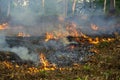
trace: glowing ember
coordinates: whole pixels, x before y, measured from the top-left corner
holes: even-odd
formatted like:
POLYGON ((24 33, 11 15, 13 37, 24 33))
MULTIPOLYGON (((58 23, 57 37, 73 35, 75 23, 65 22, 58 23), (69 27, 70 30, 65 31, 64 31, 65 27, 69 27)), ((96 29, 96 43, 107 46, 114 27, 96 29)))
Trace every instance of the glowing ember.
POLYGON ((101 42, 110 42, 116 40, 113 38, 103 38, 101 39, 97 37, 95 39, 89 38, 89 42, 93 44, 97 44, 101 42))
POLYGON ((99 38, 97 36, 95 39, 89 38, 89 42, 93 44, 98 44, 99 42, 99 38))
POLYGON ((6 23, 4 23, 0 25, 0 30, 4 30, 8 28, 8 24, 6 23))
POLYGON ((52 33, 48 33, 47 31, 46 36, 46 37, 45 41, 49 41, 50 39, 54 39, 55 38, 53 34, 52 33))
POLYGON ((43 53, 40 53, 40 61, 42 65, 42 69, 47 70, 55 70, 56 68, 56 66, 55 65, 51 65, 48 61, 43 53))
POLYGON ((52 39, 58 39, 69 36, 73 36, 77 37, 80 36, 80 35, 76 28, 76 24, 74 23, 72 23, 66 27, 66 30, 62 30, 64 29, 60 27, 59 28, 57 31, 53 31, 53 33, 49 33, 47 32, 46 34, 45 41, 48 41, 52 39))
MULTIPOLYGON (((63 38, 69 36, 70 36, 74 37, 76 42, 80 42, 81 44, 81 39, 83 39, 83 42, 85 40, 92 44, 97 44, 101 42, 107 42, 114 41, 114 39, 112 38, 102 38, 102 39, 97 37, 95 38, 90 37, 86 35, 79 31, 78 30, 76 27, 76 24, 75 23, 71 23, 67 25, 65 32, 61 32, 63 31, 62 28, 60 28, 56 31, 53 31, 53 33, 48 33, 47 31, 46 36, 45 42, 46 41, 48 41, 54 39, 56 40, 57 39, 63 38)), ((99 29, 95 24, 91 24, 91 29, 97 31, 99 29)), ((73 48, 72 46, 71 48, 73 48)))
POLYGON ((9 69, 13 67, 12 63, 8 62, 9 61, 4 61, 3 64, 5 66, 7 66, 5 67, 9 69))
POLYGON ((30 67, 30 69, 29 67, 27 72, 31 74, 36 73, 40 71, 39 69, 34 67, 30 67))
POLYGON ((20 32, 16 35, 19 37, 30 37, 30 35, 28 34, 22 33, 24 32, 20 32))

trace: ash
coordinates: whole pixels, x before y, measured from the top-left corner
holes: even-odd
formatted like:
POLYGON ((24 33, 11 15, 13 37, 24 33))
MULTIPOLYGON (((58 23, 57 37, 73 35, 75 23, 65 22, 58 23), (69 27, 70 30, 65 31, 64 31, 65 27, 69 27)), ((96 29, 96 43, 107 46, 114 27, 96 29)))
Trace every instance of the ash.
POLYGON ((27 49, 27 51, 25 51, 29 54, 25 55, 23 54, 19 54, 17 55, 21 58, 20 60, 24 59, 25 58, 27 58, 24 60, 29 60, 34 62, 35 63, 39 64, 41 63, 39 57, 38 57, 40 53, 43 53, 48 61, 52 64, 56 64, 58 66, 69 66, 75 63, 82 64, 80 63, 85 63, 89 60, 89 56, 91 56, 95 54, 89 50, 92 48, 92 45, 87 43, 88 44, 84 43, 79 43, 75 41, 69 41, 69 39, 67 37, 56 40, 50 40, 46 42, 44 37, 40 37, 42 36, 38 37, 6 37, 6 41, 8 44, 10 48, 18 47, 17 48, 23 47, 27 49), (25 56, 24 57, 24 58, 22 56, 21 55, 25 56), (28 55, 29 55, 30 56, 26 56, 28 55))

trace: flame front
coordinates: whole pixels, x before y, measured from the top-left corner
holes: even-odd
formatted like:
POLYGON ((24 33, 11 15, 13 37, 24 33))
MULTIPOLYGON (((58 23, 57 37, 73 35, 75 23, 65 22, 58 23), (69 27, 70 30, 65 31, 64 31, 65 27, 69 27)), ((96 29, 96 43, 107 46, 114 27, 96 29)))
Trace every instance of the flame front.
POLYGON ((49 41, 50 39, 54 39, 55 38, 53 34, 52 33, 48 33, 47 31, 46 36, 46 37, 45 41, 49 41))
POLYGON ((8 28, 8 24, 6 23, 4 23, 0 25, 0 30, 4 30, 8 28))
MULTIPOLYGON (((80 42, 81 44, 81 39, 83 39, 83 43, 85 39, 86 40, 90 43, 93 44, 97 44, 101 42, 107 42, 114 41, 114 38, 97 38, 99 37, 93 38, 88 36, 84 34, 78 30, 75 23, 71 23, 66 26, 66 30, 64 30, 66 32, 63 32, 63 29, 61 28, 60 28, 56 31, 51 32, 53 33, 48 33, 47 31, 46 36, 45 42, 46 41, 48 41, 52 39, 58 39, 63 38, 69 36, 70 36, 74 37, 76 42, 80 42)), ((91 24, 91 29, 95 31, 97 31, 99 29, 97 25, 93 24, 91 24)))
POLYGON ((28 34, 22 33, 24 32, 20 32, 16 35, 19 37, 30 37, 30 35, 28 34))
POLYGON ((47 70, 55 70, 56 68, 56 66, 49 63, 44 54, 42 53, 40 53, 40 61, 42 65, 42 69, 47 70))
POLYGON ((80 35, 76 28, 76 24, 74 23, 69 24, 71 25, 68 24, 66 28, 64 29, 66 30, 62 30, 65 28, 59 27, 59 29, 50 33, 51 32, 47 32, 45 37, 45 41, 48 41, 54 39, 58 39, 69 36, 73 36, 77 37, 80 36, 80 35))

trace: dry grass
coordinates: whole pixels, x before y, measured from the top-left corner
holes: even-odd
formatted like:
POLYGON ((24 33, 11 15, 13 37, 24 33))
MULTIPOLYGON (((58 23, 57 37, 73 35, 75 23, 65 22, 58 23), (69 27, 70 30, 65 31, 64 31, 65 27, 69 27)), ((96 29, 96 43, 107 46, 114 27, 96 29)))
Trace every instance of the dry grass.
POLYGON ((36 67, 30 67, 26 65, 23 65, 19 66, 15 64, 9 62, 3 61, 0 62, 0 80, 120 80, 120 41, 117 40, 113 42, 106 42, 100 43, 97 45, 95 45, 93 50, 97 51, 95 52, 97 53, 93 56, 91 56, 91 59, 85 64, 77 65, 77 64, 75 65, 63 68, 57 69, 53 71, 49 71, 41 70, 40 67, 34 68, 36 67))

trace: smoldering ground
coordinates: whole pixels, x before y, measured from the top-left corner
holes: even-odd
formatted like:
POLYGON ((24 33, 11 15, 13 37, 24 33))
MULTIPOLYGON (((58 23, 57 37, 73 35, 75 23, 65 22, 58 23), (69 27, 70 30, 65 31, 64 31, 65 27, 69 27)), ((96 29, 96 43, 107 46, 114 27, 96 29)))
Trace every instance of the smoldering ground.
MULTIPOLYGON (((4 30, 6 33, 4 33, 1 31, 0 31, 2 35, 1 36, 0 38, 1 50, 6 50, 11 51, 15 53, 23 59, 26 60, 38 61, 38 54, 33 52, 31 53, 29 53, 29 51, 28 47, 24 46, 14 47, 10 48, 6 41, 5 42, 6 36, 10 35, 9 34, 5 34, 7 33, 16 34, 19 32, 22 32, 27 33, 31 35, 37 36, 37 35, 39 36, 47 32, 57 31, 59 28, 57 27, 61 26, 63 29, 61 30, 67 31, 65 30, 66 26, 67 25, 63 25, 67 23, 67 22, 74 23, 76 24, 76 28, 79 29, 80 29, 80 31, 86 34, 101 34, 105 33, 107 34, 111 34, 115 31, 115 27, 116 21, 114 18, 106 18, 106 17, 103 12, 102 9, 97 9, 96 11, 92 12, 85 12, 89 9, 83 8, 82 13, 66 17, 65 15, 64 17, 65 11, 65 4, 64 2, 62 3, 58 6, 57 1, 58 0, 50 0, 52 1, 47 0, 44 6, 46 8, 44 8, 45 10, 44 11, 42 6, 41 6, 42 2, 38 4, 37 1, 33 2, 33 1, 30 2, 28 6, 23 6, 16 4, 15 3, 14 8, 11 8, 10 15, 10 21, 8 21, 9 25, 9 28, 6 30, 4 30), (95 25, 95 30, 91 29, 92 25, 95 25), (62 6, 62 8, 58 7, 60 6, 62 6), (40 7, 38 7, 39 5, 40 7)), ((57 58, 54 59, 60 58, 62 53, 61 51, 59 52, 56 51, 55 53, 57 57, 57 58), (59 54, 61 55, 58 55, 59 54)), ((66 56, 72 56, 72 58, 74 57, 72 54, 71 52, 69 55, 66 55, 69 53, 65 52, 63 56, 65 55, 66 56)), ((56 41, 53 41, 51 46, 50 44, 49 46, 51 47, 52 46, 54 49, 54 44, 53 43, 56 41)), ((49 43, 48 41, 48 43, 44 45, 46 46, 47 44, 47 48, 49 43)), ((51 58, 51 61, 56 62, 53 58, 53 61, 51 58)), ((68 6, 69 9, 71 9, 71 6, 68 6)), ((75 56, 76 58, 77 53, 75 56)), ((2 9, 4 7, 3 5, 2 9)), ((69 14, 68 12, 67 14, 69 14)), ((67 59, 69 59, 68 57, 67 59)), ((7 6, 7 3, 6 4, 7 6)))

